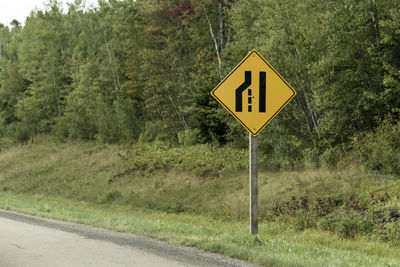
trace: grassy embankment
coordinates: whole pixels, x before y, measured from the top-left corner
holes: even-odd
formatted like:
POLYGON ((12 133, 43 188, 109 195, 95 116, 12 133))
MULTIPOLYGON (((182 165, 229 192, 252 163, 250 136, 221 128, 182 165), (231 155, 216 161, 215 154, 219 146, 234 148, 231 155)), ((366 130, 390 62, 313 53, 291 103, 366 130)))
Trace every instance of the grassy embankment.
POLYGON ((256 237, 249 237, 247 219, 248 201, 247 152, 228 148, 218 148, 202 145, 192 147, 171 149, 162 145, 137 145, 131 146, 101 145, 90 143, 71 143, 67 144, 39 144, 13 147, 0 151, 0 207, 26 213, 89 224, 153 237, 175 243, 185 244, 266 265, 327 266, 366 266, 400 265, 400 256, 398 212, 400 192, 400 183, 396 177, 385 176, 366 172, 354 165, 332 170, 317 169, 279 172, 261 172, 259 176, 260 208, 260 234, 256 237))

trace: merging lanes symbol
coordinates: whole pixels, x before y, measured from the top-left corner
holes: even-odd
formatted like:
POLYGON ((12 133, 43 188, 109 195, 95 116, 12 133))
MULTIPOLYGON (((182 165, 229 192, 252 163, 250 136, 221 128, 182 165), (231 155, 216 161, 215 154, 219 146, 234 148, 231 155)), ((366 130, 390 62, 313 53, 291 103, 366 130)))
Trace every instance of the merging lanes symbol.
POLYGON ((279 74, 256 50, 252 50, 211 92, 212 96, 230 112, 253 136, 258 135, 261 131, 284 107, 295 95, 295 91, 279 74), (243 107, 246 100, 247 108, 243 107))
MULTIPOLYGON (((238 112, 242 112, 243 104, 243 93, 251 84, 251 78, 252 72, 250 71, 245 71, 245 80, 235 91, 235 111, 238 112)), ((260 74, 259 83, 259 112, 266 112, 266 72, 263 71, 258 74, 260 74)), ((252 89, 248 88, 248 112, 252 112, 252 98, 254 98, 254 96, 252 96, 252 89)))

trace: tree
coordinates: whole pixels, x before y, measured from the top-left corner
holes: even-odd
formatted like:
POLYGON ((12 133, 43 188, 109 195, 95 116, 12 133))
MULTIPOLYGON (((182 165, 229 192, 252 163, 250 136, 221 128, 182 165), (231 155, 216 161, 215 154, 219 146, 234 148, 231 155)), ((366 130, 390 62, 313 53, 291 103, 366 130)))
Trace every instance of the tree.
MULTIPOLYGON (((383 10, 388 10, 382 15, 380 15, 379 28, 382 51, 382 63, 384 71, 384 75, 383 82, 384 88, 379 96, 379 100, 382 104, 384 108, 381 109, 385 111, 383 115, 393 116, 395 120, 398 120, 400 116, 400 33, 398 29, 400 28, 400 11, 397 7, 399 6, 400 2, 395 0, 395 3, 391 2, 386 4, 386 8, 383 10)), ((385 7, 380 7, 379 11, 381 11, 385 7)))
POLYGON ((16 106, 18 102, 22 97, 23 92, 26 90, 27 84, 25 80, 22 77, 16 65, 10 62, 6 65, 6 69, 2 73, 0 83, 1 84, 0 91, 0 128, 4 129, 10 124, 14 122, 18 121, 16 114, 16 106))
POLYGON ((24 78, 30 82, 29 87, 24 98, 19 101, 17 114, 19 119, 25 123, 30 125, 34 132, 48 132, 55 123, 55 118, 62 116, 64 109, 65 102, 64 102, 69 82, 69 78, 66 74, 65 70, 66 62, 68 57, 66 45, 68 36, 63 25, 62 14, 59 6, 56 1, 50 1, 48 10, 44 12, 40 11, 33 13, 28 17, 24 28, 19 35, 20 41, 18 48, 18 57, 20 70, 24 78))

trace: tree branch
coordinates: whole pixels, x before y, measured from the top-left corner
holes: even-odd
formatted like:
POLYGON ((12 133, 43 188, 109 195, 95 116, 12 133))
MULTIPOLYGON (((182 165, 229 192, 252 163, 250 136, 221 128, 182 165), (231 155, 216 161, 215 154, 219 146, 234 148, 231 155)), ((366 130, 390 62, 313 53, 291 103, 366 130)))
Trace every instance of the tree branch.
POLYGON ((208 17, 205 9, 203 5, 203 8, 205 15, 207 21, 209 26, 211 36, 214 42, 218 61, 219 73, 220 78, 222 79, 221 62, 220 54, 219 53, 218 44, 215 37, 213 32, 211 23, 208 17))

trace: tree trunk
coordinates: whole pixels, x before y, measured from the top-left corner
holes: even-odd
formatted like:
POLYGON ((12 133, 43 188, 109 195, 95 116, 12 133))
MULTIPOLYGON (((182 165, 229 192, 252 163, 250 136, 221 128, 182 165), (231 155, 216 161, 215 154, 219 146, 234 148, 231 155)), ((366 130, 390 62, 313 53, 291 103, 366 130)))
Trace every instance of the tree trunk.
POLYGON ((185 130, 188 130, 189 129, 188 125, 185 120, 183 116, 180 113, 172 98, 170 94, 168 94, 169 98, 176 113, 181 121, 183 126, 185 130))
MULTIPOLYGON (((306 91, 306 87, 302 78, 301 77, 303 74, 304 76, 303 71, 299 71, 296 75, 298 81, 303 89, 302 95, 303 95, 306 106, 311 117, 311 122, 313 123, 313 127, 312 128, 316 133, 318 137, 319 139, 320 137, 318 129, 318 120, 317 115, 313 110, 310 102, 307 96, 306 91)), ((303 62, 301 54, 299 50, 295 44, 293 44, 294 49, 295 53, 294 57, 296 58, 296 56, 299 63, 301 63, 298 65, 304 65, 303 62)), ((287 10, 286 11, 286 15, 288 19, 289 23, 289 27, 291 32, 290 34, 293 38, 295 37, 292 28, 291 30, 291 25, 293 24, 292 20, 287 10)), ((304 114, 307 119, 307 116, 304 112, 304 114)), ((299 101, 300 105, 299 105, 301 108, 301 103, 299 101)))
POLYGON ((60 105, 59 92, 58 93, 59 89, 57 87, 55 79, 55 76, 53 72, 53 84, 56 95, 56 100, 58 115, 58 117, 61 117, 61 109, 60 105))
POLYGON ((108 42, 106 38, 105 41, 105 42, 109 58, 109 62, 113 78, 114 87, 117 93, 117 101, 120 101, 120 97, 122 93, 121 89, 120 80, 119 82, 118 67, 116 62, 115 54, 112 48, 110 47, 108 42))
POLYGON ((380 31, 378 17, 378 12, 375 0, 373 0, 372 3, 373 7, 372 5, 372 21, 374 25, 375 30, 375 34, 376 44, 379 48, 380 42, 380 31))
POLYGON ((223 52, 225 45, 225 30, 223 14, 223 0, 219 0, 219 17, 220 35, 220 46, 221 52, 223 52))
POLYGON ((306 121, 306 125, 309 133, 310 135, 314 134, 312 132, 312 128, 309 121, 308 117, 301 104, 299 100, 297 99, 299 98, 295 98, 295 102, 298 106, 302 113, 306 121))
POLYGON ((216 52, 218 61, 219 73, 220 78, 222 79, 222 71, 221 67, 222 65, 219 51, 218 46, 218 44, 213 32, 212 26, 205 9, 203 5, 203 8, 205 15, 207 21, 209 26, 211 36, 214 42, 216 52))

